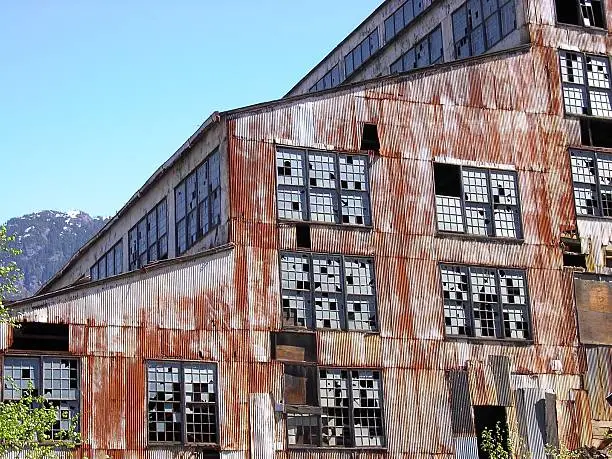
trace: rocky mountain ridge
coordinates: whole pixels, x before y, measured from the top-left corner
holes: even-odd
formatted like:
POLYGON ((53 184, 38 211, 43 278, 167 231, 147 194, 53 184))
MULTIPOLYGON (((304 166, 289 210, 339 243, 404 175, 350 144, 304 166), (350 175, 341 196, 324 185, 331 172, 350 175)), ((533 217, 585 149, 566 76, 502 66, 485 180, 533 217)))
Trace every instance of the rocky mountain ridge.
POLYGON ((46 210, 10 219, 6 222, 7 232, 16 236, 14 247, 21 249, 21 254, 9 259, 15 261, 23 274, 19 287, 20 293, 18 298, 31 296, 65 264, 75 252, 87 242, 94 234, 100 230, 107 220, 103 217, 93 217, 83 211, 73 211, 65 212, 46 210))

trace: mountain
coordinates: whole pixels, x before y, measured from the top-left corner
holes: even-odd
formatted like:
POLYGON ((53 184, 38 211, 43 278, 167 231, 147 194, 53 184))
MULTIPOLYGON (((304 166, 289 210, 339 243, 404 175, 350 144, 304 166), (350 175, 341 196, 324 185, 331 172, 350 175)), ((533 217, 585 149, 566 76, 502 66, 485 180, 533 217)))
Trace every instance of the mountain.
POLYGON ((63 266, 78 249, 100 230, 107 220, 102 217, 92 217, 86 213, 80 211, 60 212, 47 210, 10 219, 6 222, 7 232, 16 236, 14 247, 21 249, 22 253, 12 258, 17 264, 23 273, 18 298, 32 295, 63 266))

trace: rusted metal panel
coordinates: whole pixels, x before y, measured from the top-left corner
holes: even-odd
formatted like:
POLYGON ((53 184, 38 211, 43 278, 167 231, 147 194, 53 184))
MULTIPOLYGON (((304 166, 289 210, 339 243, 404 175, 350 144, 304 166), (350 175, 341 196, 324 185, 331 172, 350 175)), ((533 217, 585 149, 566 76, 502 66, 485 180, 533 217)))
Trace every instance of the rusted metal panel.
POLYGON ((585 388, 588 392, 592 415, 592 419, 597 420, 612 421, 612 408, 607 403, 605 398, 612 390, 612 348, 602 347, 586 347, 587 372, 584 378, 585 388))
POLYGON ((446 372, 451 399, 451 414, 452 432, 455 437, 459 437, 466 438, 467 442, 457 445, 457 438, 455 441, 456 454, 461 457, 467 451, 471 451, 472 440, 475 440, 475 433, 472 412, 472 401, 470 395, 470 389, 468 376, 468 372, 463 370, 454 370, 446 372))
POLYGON ((252 459, 274 459, 275 455, 275 443, 273 440, 275 437, 274 407, 269 394, 265 393, 250 393, 250 423, 251 441, 250 450, 252 459))
POLYGON ((612 278, 591 276, 576 276, 574 281, 577 315, 581 343, 595 345, 612 345, 612 278))

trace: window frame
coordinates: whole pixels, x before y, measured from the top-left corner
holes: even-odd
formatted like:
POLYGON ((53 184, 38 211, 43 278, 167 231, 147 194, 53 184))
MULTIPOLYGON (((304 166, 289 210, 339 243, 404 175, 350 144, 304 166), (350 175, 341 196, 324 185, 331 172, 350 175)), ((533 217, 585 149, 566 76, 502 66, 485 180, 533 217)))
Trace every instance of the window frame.
POLYGON ((337 63, 329 70, 311 86, 308 92, 310 93, 315 92, 326 90, 333 88, 341 84, 344 80, 341 73, 340 68, 340 63, 337 63), (334 72, 337 78, 337 82, 334 84, 334 72), (329 76, 329 86, 326 85, 326 80, 329 76))
POLYGON ((380 48, 380 38, 378 32, 378 26, 372 32, 350 51, 344 56, 345 79, 351 75, 364 65, 380 48), (360 50, 361 59, 359 64, 355 66, 355 58, 357 50, 360 50), (363 47, 367 44, 368 53, 367 57, 364 57, 363 52, 363 47))
POLYGON ((378 294, 376 286, 376 276, 375 257, 359 256, 303 251, 297 251, 279 250, 278 260, 279 266, 280 303, 282 331, 296 331, 309 332, 318 331, 353 332, 367 334, 380 334, 380 320, 378 308, 378 294), (313 257, 322 258, 335 258, 340 260, 340 279, 343 286, 338 312, 340 324, 339 328, 317 327, 315 299, 313 257), (363 260, 371 263, 372 294, 373 306, 373 313, 375 321, 375 327, 370 330, 355 328, 349 328, 349 313, 347 305, 349 298, 364 298, 369 296, 363 295, 348 294, 346 286, 346 261, 363 260), (310 290, 292 290, 283 288, 283 278, 282 261, 284 256, 308 257, 310 290), (306 311, 305 326, 289 325, 284 325, 283 298, 286 292, 308 292, 310 311, 306 311))
POLYGON ((585 117, 606 120, 612 119, 612 115, 606 116, 593 115, 593 110, 591 96, 591 90, 607 94, 611 112, 612 110, 612 70, 609 56, 605 54, 586 53, 579 51, 568 50, 560 48, 558 54, 559 73, 561 89, 561 99, 563 103, 564 116, 569 117, 585 117), (587 61, 588 58, 592 58, 605 60, 608 79, 608 83, 609 89, 591 85, 588 78, 587 61), (572 54, 582 58, 582 69, 581 76, 584 83, 566 82, 563 79, 563 70, 562 55, 564 54, 567 61, 567 55, 572 54), (565 99, 565 88, 579 89, 587 106, 582 108, 583 113, 572 113, 568 111, 565 99))
POLYGON ((365 229, 370 231, 373 227, 373 215, 371 201, 371 167, 369 154, 359 153, 342 153, 331 150, 331 151, 281 146, 277 146, 275 153, 275 202, 277 223, 295 223, 313 225, 335 226, 340 227, 365 229), (334 171, 336 175, 334 188, 327 188, 311 185, 308 173, 308 158, 311 153, 317 155, 331 155, 334 159, 334 171), (340 156, 349 157, 356 157, 364 160, 365 190, 353 190, 349 189, 343 190, 341 187, 340 156), (279 184, 278 163, 280 152, 300 155, 302 163, 302 174, 303 186, 279 184), (337 211, 333 216, 336 221, 330 222, 312 220, 311 199, 312 191, 326 190, 338 200, 337 211), (279 205, 279 191, 297 191, 304 194, 304 207, 301 212, 305 218, 300 219, 280 217, 279 205), (340 200, 342 196, 350 196, 356 193, 363 197, 366 207, 361 209, 366 211, 363 217, 364 224, 343 222, 342 206, 340 200))
POLYGON ((283 363, 283 399, 285 388, 285 367, 289 366, 293 367, 316 368, 316 406, 301 404, 286 404, 285 406, 291 408, 291 412, 285 411, 285 439, 288 450, 301 450, 308 449, 323 450, 327 449, 336 450, 355 450, 364 449, 370 451, 382 451, 387 450, 388 446, 387 427, 386 422, 385 397, 383 369, 379 367, 373 368, 332 366, 328 365, 320 366, 315 364, 301 363, 283 363), (349 400, 349 410, 348 424, 352 445, 350 446, 322 446, 323 434, 323 429, 322 420, 324 415, 321 403, 321 371, 345 371, 349 374, 346 380, 348 389, 351 393, 349 400), (380 404, 381 421, 383 433, 383 441, 381 446, 355 446, 355 431, 354 412, 355 408, 352 393, 352 371, 369 371, 378 373, 380 404), (287 420, 290 414, 305 414, 317 417, 317 423, 319 434, 319 445, 305 444, 291 444, 289 438, 289 428, 287 420))
MULTIPOLYGON (((77 406, 76 432, 81 432, 82 426, 81 422, 83 405, 82 400, 83 395, 82 390, 82 367, 81 358, 62 351, 53 354, 47 353, 35 353, 19 351, 13 351, 9 349, 7 353, 1 356, 0 361, 1 365, 1 373, 3 381, 0 388, 0 400, 2 403, 16 399, 6 399, 6 389, 4 380, 6 376, 5 365, 7 360, 13 359, 26 360, 37 360, 37 367, 39 381, 35 381, 34 388, 37 395, 42 396, 51 403, 59 401, 71 402, 72 400, 77 406), (49 359, 62 360, 69 360, 76 363, 76 386, 75 390, 76 394, 74 400, 64 399, 50 399, 44 396, 44 361, 49 359), (35 382, 40 382, 38 387, 35 382)), ((53 439, 53 432, 51 432, 51 437, 48 441, 52 443, 59 439, 53 439)))
POLYGON ((394 39, 413 22, 422 15, 425 11, 429 9, 429 6, 426 7, 423 0, 406 0, 388 16, 384 19, 382 24, 383 30, 383 43, 386 44, 390 42, 394 39), (409 3, 411 6, 411 18, 406 21, 405 8, 409 3), (402 16, 402 26, 396 29, 396 16, 400 12, 402 16), (387 36, 388 24, 393 24, 393 34, 387 36), (420 3, 420 10, 416 7, 415 3, 420 3))
POLYGON ((599 6, 601 10, 601 13, 603 24, 602 26, 591 25, 587 25, 584 23, 585 19, 582 8, 582 5, 579 4, 580 0, 572 0, 576 9, 577 13, 577 18, 581 19, 581 24, 576 24, 569 22, 564 22, 559 20, 557 12, 556 3, 559 1, 568 1, 566 0, 554 0, 555 6, 555 22, 557 25, 573 27, 578 27, 582 29, 593 29, 596 31, 607 31, 607 21, 606 14, 605 1, 603 0, 599 1, 599 6))
POLYGON ((154 447, 167 446, 172 446, 199 447, 205 449, 212 449, 220 446, 220 430, 219 407, 220 400, 219 393, 219 375, 217 362, 210 362, 187 360, 145 359, 145 378, 146 415, 145 421, 146 429, 146 438, 147 445, 154 447), (181 442, 163 441, 154 441, 150 440, 149 421, 150 412, 149 405, 149 368, 155 364, 163 366, 179 366, 179 383, 181 387, 180 413, 181 425, 181 442), (196 365, 204 367, 211 367, 213 372, 215 391, 215 428, 216 443, 190 443, 186 441, 187 436, 186 407, 187 404, 185 394, 184 369, 186 365, 196 365))
POLYGON ((90 281, 96 281, 123 274, 123 238, 122 238, 115 244, 101 257, 90 267, 90 281), (108 274, 108 257, 111 253, 113 256, 113 275, 108 274), (99 276, 101 263, 105 263, 105 276, 101 277, 99 276), (120 271, 117 273, 117 264, 120 259, 120 271), (119 253, 119 259, 117 256, 119 253), (94 277, 94 272, 96 273, 94 277))
POLYGON ((174 187, 174 221, 175 235, 174 240, 176 257, 180 256, 187 252, 205 237, 221 225, 222 213, 221 193, 222 189, 221 156, 218 146, 174 187), (188 182, 193 181, 193 188, 195 208, 190 210, 189 205, 190 201, 187 195, 188 182), (189 221, 190 217, 195 214, 196 237, 190 242, 189 221), (204 231, 201 208, 204 203, 207 203, 208 230, 204 231), (198 174, 201 170, 205 170, 206 193, 201 193, 198 174), (184 207, 181 211, 182 218, 179 218, 177 194, 180 188, 183 193, 184 207), (213 189, 211 167, 215 162, 218 167, 218 182, 213 189), (219 203, 219 217, 215 220, 215 192, 219 203), (185 250, 180 250, 179 239, 184 235, 185 250), (182 223, 184 227, 180 232, 179 227, 182 223))
POLYGON ((128 248, 128 272, 140 269, 152 262, 167 259, 169 256, 169 247, 168 242, 169 230, 167 197, 165 196, 158 202, 134 225, 129 229, 127 234, 128 248), (155 222, 156 237, 153 243, 149 243, 149 217, 154 214, 155 218, 155 222), (165 232, 160 235, 159 214, 159 207, 163 204, 165 208, 165 232), (160 242, 165 236, 166 240, 166 251, 162 254, 160 242), (156 250, 156 254, 155 258, 151 257, 151 250, 154 246, 156 250), (132 241, 135 240, 135 252, 132 252, 132 241), (144 235, 141 235, 141 228, 144 224, 144 235), (142 263, 141 259, 144 255, 146 258, 146 262, 142 263), (146 245, 141 248, 141 241, 146 245), (132 238, 135 234, 135 239, 132 238))
POLYGON ((420 69, 439 64, 444 62, 444 43, 443 41, 441 25, 438 25, 428 33, 411 48, 405 52, 389 66, 389 70, 390 74, 406 72, 413 70, 420 69), (432 36, 438 32, 440 33, 441 43, 440 56, 436 61, 432 63, 432 36), (417 47, 426 41, 427 42, 428 64, 422 66, 418 66, 417 47), (407 68, 404 64, 404 60, 411 51, 414 55, 414 62, 415 66, 412 68, 407 68))
POLYGON ((612 153, 608 153, 597 150, 591 150, 583 148, 569 148, 570 158, 570 167, 572 178, 572 190, 574 202, 574 208, 577 219, 582 218, 606 220, 612 219, 612 205, 610 208, 610 215, 604 215, 603 212, 602 186, 610 188, 612 195, 612 185, 603 185, 600 183, 599 166, 598 160, 600 156, 607 157, 606 160, 612 161, 612 153), (590 187, 591 189, 594 185, 594 190, 596 194, 597 202, 597 208, 599 212, 599 215, 584 214, 579 213, 576 198, 576 184, 590 187), (574 178, 572 159, 575 155, 576 152, 580 158, 588 155, 592 158, 595 171, 594 180, 594 184, 577 181, 574 178))
MULTIPOLYGON (((434 174, 434 203, 436 230, 437 236, 455 236, 465 238, 472 238, 486 240, 497 240, 523 242, 524 240, 521 200, 518 171, 514 170, 506 169, 475 167, 468 165, 434 162, 433 172, 434 174), (440 221, 438 216, 437 203, 438 196, 445 197, 450 197, 445 195, 437 195, 435 184, 435 164, 439 164, 458 167, 461 186, 460 196, 461 214, 464 231, 460 232, 440 229, 440 221), (492 235, 484 235, 469 233, 466 214, 467 210, 465 196, 465 187, 463 173, 463 169, 479 171, 486 173, 488 198, 489 202, 480 204, 486 205, 491 211, 491 221, 492 235), (495 209, 493 199, 491 180, 491 173, 501 173, 513 175, 515 180, 515 189, 517 204, 512 206, 516 208, 517 212, 515 219, 517 237, 499 236, 496 233, 495 216, 494 218, 495 209)), ((499 204, 505 206, 510 206, 507 204, 499 204)))
POLYGON ((444 336, 446 340, 455 340, 482 341, 500 343, 512 343, 528 345, 534 343, 534 337, 533 320, 531 310, 531 300, 529 292, 529 281, 527 269, 523 268, 476 265, 448 262, 438 262, 438 276, 441 289, 444 336), (520 273, 524 281, 525 297, 525 304, 521 305, 524 309, 527 326, 528 338, 518 338, 506 337, 503 320, 503 308, 500 279, 499 271, 508 271, 512 273, 520 273), (474 304, 472 282, 472 269, 479 270, 488 270, 495 271, 495 288, 497 299, 495 310, 497 317, 494 323, 499 333, 494 336, 477 336, 474 321, 474 304), (469 303, 469 310, 464 309, 466 326, 471 330, 471 334, 452 334, 447 332, 446 315, 446 301, 442 275, 442 268, 454 269, 458 268, 467 270, 467 299, 462 301, 469 303))
POLYGON ((453 45, 453 54, 456 60, 482 55, 499 44, 504 39, 517 30, 516 0, 494 0, 497 5, 496 9, 486 17, 484 17, 484 9, 482 0, 467 0, 452 12, 450 16, 451 18, 453 45), (516 25, 504 35, 504 25, 502 13, 504 9, 508 7, 510 3, 514 3, 514 19, 516 25), (455 22, 454 17, 461 9, 465 9, 466 27, 461 38, 457 38, 455 30, 455 22), (499 33, 499 39, 493 43, 489 43, 487 21, 495 15, 497 16, 497 22, 499 33), (468 4, 470 1, 477 2, 481 16, 477 26, 473 27, 471 18, 468 12, 468 4), (473 32, 480 27, 482 28, 483 49, 482 52, 474 53, 473 40, 473 32), (467 40, 468 50, 468 54, 464 56, 459 56, 457 52, 458 44, 463 40, 467 40))

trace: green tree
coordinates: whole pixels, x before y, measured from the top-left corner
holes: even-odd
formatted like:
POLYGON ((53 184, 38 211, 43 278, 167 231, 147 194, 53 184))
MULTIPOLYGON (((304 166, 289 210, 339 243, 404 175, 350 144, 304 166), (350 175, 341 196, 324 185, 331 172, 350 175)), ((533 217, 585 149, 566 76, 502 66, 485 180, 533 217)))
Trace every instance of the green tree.
MULTIPOLYGON (((77 419, 73 420, 69 429, 56 433, 51 439, 51 432, 56 422, 59 410, 42 396, 37 394, 33 386, 22 390, 22 399, 13 401, 0 403, 0 457, 12 451, 23 451, 27 459, 48 459, 57 457, 57 451, 61 449, 72 448, 80 444, 81 439, 76 427, 77 419)), ((14 247, 15 238, 7 233, 6 227, 0 225, 0 324, 7 324, 11 326, 17 326, 15 316, 11 314, 4 301, 8 294, 17 293, 17 283, 20 278, 20 271, 14 262, 9 261, 11 256, 18 254, 19 250, 14 247)), ((3 384, 7 387, 17 389, 13 381, 4 379, 3 384)))

